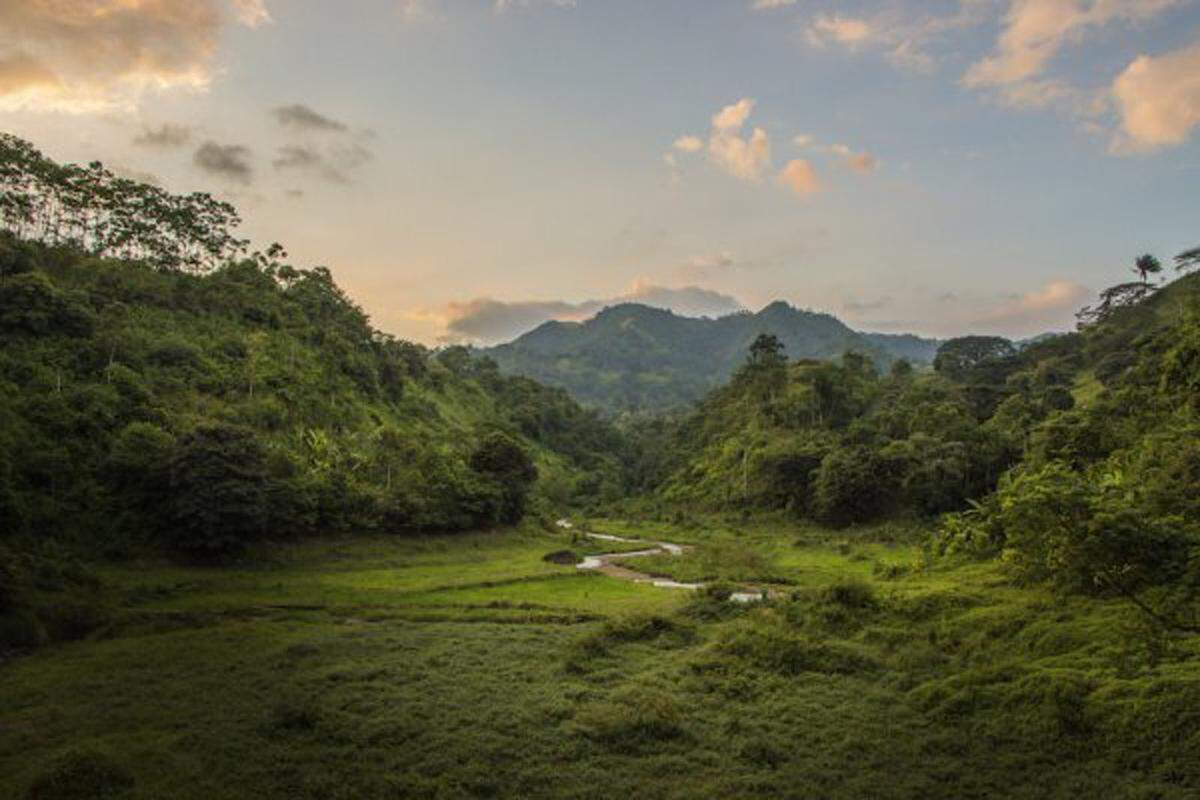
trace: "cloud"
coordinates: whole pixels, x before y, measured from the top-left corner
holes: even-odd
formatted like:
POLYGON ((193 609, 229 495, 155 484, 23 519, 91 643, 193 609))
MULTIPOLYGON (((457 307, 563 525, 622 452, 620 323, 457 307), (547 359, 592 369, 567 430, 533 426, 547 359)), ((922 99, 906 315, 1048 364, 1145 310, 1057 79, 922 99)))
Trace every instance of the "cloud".
POLYGON ((834 144, 828 150, 841 159, 844 166, 860 174, 869 174, 877 170, 878 162, 874 155, 866 151, 856 152, 846 145, 842 144, 834 144))
POLYGON ((194 153, 193 162, 199 169, 215 176, 244 184, 250 184, 253 174, 253 170, 249 160, 250 149, 241 145, 223 145, 207 140, 194 153))
POLYGON ((254 28, 273 21, 264 0, 232 0, 235 14, 240 23, 248 27, 254 28))
POLYGON ((1013 0, 1004 22, 1004 28, 996 44, 994 52, 970 67, 963 80, 968 87, 993 87, 1019 83, 1040 76, 1064 45, 1082 39, 1089 28, 1098 28, 1117 21, 1136 21, 1148 19, 1177 4, 1182 0, 1013 0))
MULTIPOLYGON (((949 33, 978 25, 988 18, 994 0, 958 0, 955 12, 940 14, 920 14, 918 4, 891 3, 878 12, 865 17, 822 14, 814 17, 805 29, 804 38, 812 46, 818 48, 838 46, 850 51, 878 51, 896 67, 915 72, 930 72, 937 66, 937 60, 930 50, 940 45, 949 33)), ((938 4, 921 4, 936 8, 938 4)))
POLYGON ((755 182, 760 181, 770 165, 771 158, 769 137, 762 128, 754 128, 748 139, 742 137, 742 129, 753 110, 755 103, 754 99, 744 98, 736 103, 725 107, 712 117, 712 129, 708 144, 708 153, 710 161, 728 173, 740 179, 755 182))
POLYGON ((1140 55, 1116 79, 1112 88, 1121 123, 1121 135, 1112 143, 1115 151, 1148 151, 1181 144, 1187 140, 1193 128, 1200 124, 1200 41, 1158 57, 1140 55))
POLYGON ((684 152, 691 153, 698 152, 704 148, 704 141, 698 137, 689 135, 685 135, 677 138, 672 146, 677 150, 684 152))
POLYGON ((280 147, 272 164, 276 170, 304 172, 334 183, 345 184, 351 182, 349 173, 365 164, 373 158, 373 154, 359 143, 353 143, 346 145, 338 145, 322 150, 306 145, 287 145, 280 147))
MULTIPOLYGON (((0 18, 3 22, 5 44, 0 44, 0 111, 18 109, 80 113, 135 108, 146 91, 201 90, 207 87, 225 18, 223 0, 0 0, 0 18)), ((254 9, 266 10, 257 2, 240 2, 234 9, 242 24, 258 24, 266 19, 254 9)))
POLYGON ((192 137, 192 130, 188 126, 165 123, 156 128, 144 128, 141 134, 134 138, 133 143, 138 146, 164 149, 182 147, 189 143, 192 137))
POLYGON ((853 47, 870 40, 873 35, 872 25, 865 19, 832 15, 821 15, 812 22, 806 32, 806 37, 810 43, 816 46, 823 46, 831 42, 853 47))
POLYGON ((798 0, 755 0, 751 6, 752 10, 768 10, 781 8, 791 6, 795 4, 798 0))
POLYGON ((792 159, 780 173, 778 177, 779 182, 785 186, 798 196, 805 197, 819 192, 822 188, 820 180, 815 169, 806 159, 792 159))
POLYGON ((507 302, 486 297, 452 302, 439 311, 422 313, 417 316, 441 322, 446 331, 442 341, 469 341, 488 344, 510 340, 550 320, 581 321, 594 316, 606 307, 626 303, 638 303, 671 310, 685 316, 721 316, 743 310, 742 304, 732 297, 697 286, 663 287, 644 280, 637 280, 625 294, 605 300, 593 300, 575 303, 560 300, 507 302))
POLYGON ((971 323, 971 328, 1002 331, 1011 335, 1028 335, 1068 326, 1074 314, 1091 296, 1091 290, 1077 283, 1066 280, 1055 280, 1036 290, 1025 293, 1001 304, 971 323))
POLYGON ((304 104, 296 103, 275 108, 271 112, 279 124, 285 127, 306 131, 329 132, 344 132, 348 130, 348 125, 319 113, 304 104))
POLYGON ((792 140, 793 145, 799 148, 805 148, 810 146, 815 142, 815 137, 805 134, 799 134, 794 136, 792 140))

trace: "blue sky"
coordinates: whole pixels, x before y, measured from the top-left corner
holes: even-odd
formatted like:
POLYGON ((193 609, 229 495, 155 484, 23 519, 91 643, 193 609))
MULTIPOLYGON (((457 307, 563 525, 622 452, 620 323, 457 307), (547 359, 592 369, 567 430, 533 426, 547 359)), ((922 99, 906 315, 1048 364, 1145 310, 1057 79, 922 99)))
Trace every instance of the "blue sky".
POLYGON ((96 159, 180 191, 204 188, 229 196, 243 211, 246 232, 260 242, 283 241, 300 264, 327 264, 382 328, 425 342, 503 339, 548 317, 581 318, 607 302, 630 299, 712 314, 782 300, 835 313, 859 328, 951 335, 971 330, 1020 336, 1071 325, 1073 312, 1099 289, 1124 278, 1135 255, 1148 250, 1166 258, 1200 242, 1200 4, 1191 0, 767 0, 509 0, 228 0, 0 0, 0 125, 64 160, 96 159))

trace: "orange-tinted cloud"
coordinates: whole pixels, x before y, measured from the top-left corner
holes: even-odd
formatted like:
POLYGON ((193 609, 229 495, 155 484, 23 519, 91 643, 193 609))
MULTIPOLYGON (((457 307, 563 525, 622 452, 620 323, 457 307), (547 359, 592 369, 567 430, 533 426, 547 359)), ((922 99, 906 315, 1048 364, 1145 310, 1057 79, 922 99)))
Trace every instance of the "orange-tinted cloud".
POLYGON ((19 108, 79 112, 133 107, 146 89, 201 89, 208 86, 222 28, 229 10, 244 24, 257 25, 270 19, 261 0, 237 0, 232 7, 213 0, 0 0, 0 15, 8 45, 0 45, 0 110, 19 108))
POLYGON ((1200 122, 1200 40, 1190 46, 1156 57, 1143 55, 1134 60, 1114 82, 1113 91, 1121 121, 1121 134, 1114 143, 1114 150, 1150 150, 1182 144, 1200 122))
POLYGON ((806 159, 792 159, 784 168, 778 176, 778 180, 795 194, 801 197, 806 197, 821 191, 822 185, 815 169, 806 159))

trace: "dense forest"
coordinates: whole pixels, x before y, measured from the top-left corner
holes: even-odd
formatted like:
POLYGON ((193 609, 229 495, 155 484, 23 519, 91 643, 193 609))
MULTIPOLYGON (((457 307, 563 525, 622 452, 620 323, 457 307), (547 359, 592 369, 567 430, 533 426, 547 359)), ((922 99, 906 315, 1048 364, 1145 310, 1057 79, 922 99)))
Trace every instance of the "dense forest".
POLYGON ((630 303, 609 307, 584 323, 550 321, 509 343, 483 351, 507 373, 525 375, 547 384, 567 389, 580 402, 613 414, 652 414, 687 408, 731 378, 757 336, 766 332, 778 338, 784 354, 795 359, 833 359, 850 350, 866 355, 883 370, 900 357, 919 365, 929 365, 936 353, 939 341, 910 335, 859 333, 831 315, 795 308, 784 302, 775 302, 755 313, 743 312, 714 319, 682 317, 666 310, 630 303))

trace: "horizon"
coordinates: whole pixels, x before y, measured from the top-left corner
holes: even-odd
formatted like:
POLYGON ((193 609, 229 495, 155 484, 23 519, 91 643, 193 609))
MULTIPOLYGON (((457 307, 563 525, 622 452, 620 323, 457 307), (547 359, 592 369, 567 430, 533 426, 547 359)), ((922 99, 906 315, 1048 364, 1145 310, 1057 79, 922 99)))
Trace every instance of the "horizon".
POLYGON ((1124 279, 1135 256, 1151 251, 1165 260, 1191 245, 1200 200, 1193 188, 1200 165, 1200 8, 1194 0, 949 0, 757 1, 636 3, 587 0, 363 0, 350 14, 314 0, 163 0, 151 3, 86 0, 78 4, 9 1, 0 7, 0 125, 62 161, 102 160, 116 171, 178 191, 207 190, 238 205, 254 243, 282 241, 299 265, 327 264, 382 330, 425 344, 503 342, 550 319, 582 320, 606 305, 633 301, 691 316, 715 316, 780 300, 837 317, 855 330, 938 337, 976 333, 1021 338, 1072 327, 1075 312, 1105 287, 1124 279))

